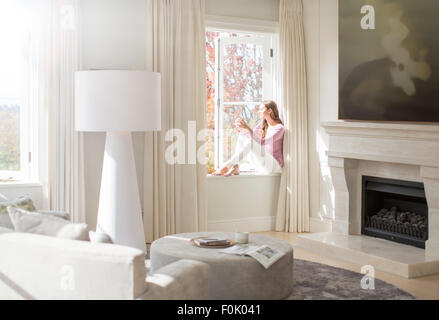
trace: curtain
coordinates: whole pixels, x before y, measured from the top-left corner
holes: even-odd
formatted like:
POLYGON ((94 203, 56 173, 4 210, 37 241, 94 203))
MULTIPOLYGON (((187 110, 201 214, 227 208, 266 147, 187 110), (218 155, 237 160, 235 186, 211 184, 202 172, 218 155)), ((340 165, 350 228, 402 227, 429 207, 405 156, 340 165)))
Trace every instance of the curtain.
POLYGON ((85 222, 85 204, 83 150, 83 137, 81 133, 75 131, 74 120, 75 116, 74 109, 74 82, 75 72, 79 70, 79 45, 78 0, 55 0, 54 5, 52 38, 53 66, 52 75, 53 87, 51 108, 49 114, 50 129, 49 133, 50 159, 50 187, 51 209, 65 211, 70 213, 74 222, 85 222))
POLYGON ((276 224, 276 231, 293 232, 309 232, 309 178, 308 155, 308 121, 307 88, 304 29, 303 22, 303 5, 302 0, 280 0, 280 49, 284 112, 284 117, 286 130, 284 140, 284 156, 285 162, 280 185, 276 224))
POLYGON ((44 185, 46 205, 50 210, 65 211, 71 214, 73 222, 85 222, 84 168, 82 147, 83 141, 82 134, 75 131, 74 122, 74 74, 79 69, 78 14, 78 0, 26 0, 27 16, 30 43, 27 51, 29 58, 27 84, 29 109, 34 111, 35 125, 38 129, 38 136, 32 142, 38 144, 39 156, 39 178, 44 185))
POLYGON ((144 217, 147 243, 165 235, 186 232, 204 231, 207 227, 207 192, 206 169, 204 165, 195 160, 198 150, 202 150, 206 136, 197 137, 197 133, 205 127, 206 89, 206 76, 204 0, 147 0, 147 49, 146 66, 148 71, 160 72, 162 79, 162 132, 145 134, 144 171, 144 217), (184 155, 185 163, 169 164, 164 157, 169 144, 164 137, 170 128, 184 134, 185 142, 184 155), (195 121, 194 125, 188 125, 190 121, 195 121))

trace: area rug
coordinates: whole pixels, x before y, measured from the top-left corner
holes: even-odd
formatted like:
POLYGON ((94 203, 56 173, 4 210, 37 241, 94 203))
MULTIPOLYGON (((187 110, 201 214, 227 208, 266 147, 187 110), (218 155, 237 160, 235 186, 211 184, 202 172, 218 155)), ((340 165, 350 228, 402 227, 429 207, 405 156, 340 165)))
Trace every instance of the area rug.
MULTIPOLYGON (((293 268, 294 287, 291 295, 285 300, 417 300, 414 296, 390 284, 375 278, 375 290, 365 290, 361 288, 361 281, 365 275, 358 273, 313 262, 295 259, 293 268)), ((150 266, 149 253, 146 262, 146 266, 149 273, 150 266)))
POLYGON ((286 299, 291 300, 417 300, 412 295, 390 284, 375 278, 375 290, 365 290, 361 288, 361 281, 364 275, 359 273, 354 272, 317 263, 295 259, 294 262, 294 286, 292 294, 286 299))

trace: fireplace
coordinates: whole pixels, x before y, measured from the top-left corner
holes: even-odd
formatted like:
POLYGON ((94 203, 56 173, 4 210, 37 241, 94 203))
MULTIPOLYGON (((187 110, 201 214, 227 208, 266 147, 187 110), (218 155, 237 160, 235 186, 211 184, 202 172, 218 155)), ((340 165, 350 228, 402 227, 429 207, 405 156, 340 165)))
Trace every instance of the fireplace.
POLYGON ((428 207, 423 183, 397 180, 365 176, 362 176, 362 225, 361 223, 362 234, 385 239, 425 249, 425 243, 428 238, 428 207))
POLYGON ((327 167, 322 163, 322 171, 327 192, 320 196, 321 206, 324 215, 318 219, 311 217, 311 229, 319 232, 297 236, 296 246, 323 255, 361 265, 370 265, 381 271, 408 278, 414 278, 439 273, 439 125, 429 125, 385 123, 374 123, 347 121, 335 121, 322 124, 329 138, 322 136, 328 149, 327 154, 327 167), (381 217, 375 217, 381 210, 381 217), (414 220, 408 220, 409 213, 414 220))

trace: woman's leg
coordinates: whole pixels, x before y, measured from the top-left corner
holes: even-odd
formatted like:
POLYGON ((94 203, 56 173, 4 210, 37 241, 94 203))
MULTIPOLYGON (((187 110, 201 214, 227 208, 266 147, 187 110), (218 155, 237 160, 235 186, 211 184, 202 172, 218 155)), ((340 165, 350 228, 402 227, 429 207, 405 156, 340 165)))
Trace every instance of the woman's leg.
POLYGON ((268 152, 267 153, 265 149, 262 145, 255 141, 252 141, 251 147, 248 154, 249 161, 255 166, 256 171, 266 174, 279 173, 283 170, 282 169, 276 159, 268 152))
POLYGON ((249 153, 251 149, 252 139, 248 136, 244 135, 246 134, 239 133, 234 154, 232 156, 224 165, 224 167, 226 167, 231 168, 231 167, 239 165, 240 162, 245 158, 246 158, 249 153))
POLYGON ((247 157, 251 147, 251 138, 242 133, 238 133, 238 137, 235 150, 232 156, 228 161, 224 163, 222 168, 214 172, 212 175, 221 176, 229 176, 235 174, 239 174, 239 164, 243 159, 247 157))
POLYGON ((280 173, 282 169, 276 159, 268 152, 266 152, 265 148, 260 144, 244 134, 239 133, 237 142, 234 154, 223 166, 219 173, 222 175, 227 175, 236 174, 236 169, 239 169, 239 163, 246 158, 254 166, 257 171, 265 174, 280 173))

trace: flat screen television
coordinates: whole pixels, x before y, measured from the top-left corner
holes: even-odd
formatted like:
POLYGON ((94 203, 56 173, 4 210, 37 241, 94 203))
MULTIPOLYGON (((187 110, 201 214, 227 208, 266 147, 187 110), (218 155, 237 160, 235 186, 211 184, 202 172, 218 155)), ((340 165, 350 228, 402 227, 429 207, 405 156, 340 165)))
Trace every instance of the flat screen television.
POLYGON ((339 119, 350 120, 439 122, 439 0, 339 0, 339 119))

